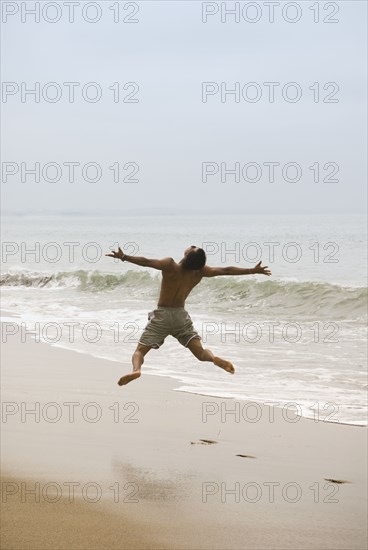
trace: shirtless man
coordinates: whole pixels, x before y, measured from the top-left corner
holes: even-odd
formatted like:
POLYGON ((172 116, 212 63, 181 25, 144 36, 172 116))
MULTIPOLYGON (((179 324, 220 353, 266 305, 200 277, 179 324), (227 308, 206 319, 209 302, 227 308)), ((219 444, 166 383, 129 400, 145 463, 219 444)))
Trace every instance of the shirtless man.
POLYGON ((162 271, 162 278, 160 294, 157 308, 148 314, 148 322, 132 357, 133 372, 121 377, 117 384, 121 386, 125 385, 141 376, 141 367, 149 350, 153 348, 158 349, 164 342, 167 335, 175 336, 183 346, 188 348, 198 360, 211 362, 232 374, 236 371, 231 362, 214 355, 210 350, 202 347, 199 334, 195 331, 190 317, 184 308, 186 299, 194 287, 201 281, 202 277, 211 277, 223 275, 237 275, 260 274, 268 276, 272 273, 259 262, 255 267, 250 269, 234 267, 210 267, 206 265, 206 256, 204 250, 193 245, 184 250, 184 257, 177 263, 170 257, 159 259, 148 259, 144 257, 130 256, 124 254, 120 247, 115 251, 105 255, 141 266, 153 268, 162 271))

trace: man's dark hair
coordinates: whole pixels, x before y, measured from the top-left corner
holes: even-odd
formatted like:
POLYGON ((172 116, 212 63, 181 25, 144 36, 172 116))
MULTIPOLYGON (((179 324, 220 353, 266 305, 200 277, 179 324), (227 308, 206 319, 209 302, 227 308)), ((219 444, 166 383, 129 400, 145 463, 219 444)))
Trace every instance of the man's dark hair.
POLYGON ((198 270, 202 268, 206 263, 206 255, 203 249, 199 248, 196 250, 190 251, 184 259, 183 265, 184 269, 191 270, 198 270))

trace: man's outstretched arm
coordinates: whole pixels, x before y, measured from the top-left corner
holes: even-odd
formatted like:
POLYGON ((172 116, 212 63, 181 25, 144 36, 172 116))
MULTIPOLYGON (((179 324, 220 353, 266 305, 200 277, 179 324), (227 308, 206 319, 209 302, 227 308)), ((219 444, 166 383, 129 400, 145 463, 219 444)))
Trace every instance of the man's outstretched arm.
POLYGON ((113 251, 109 254, 104 254, 107 256, 125 261, 141 266, 153 268, 159 270, 169 269, 174 262, 173 258, 154 259, 150 259, 143 257, 125 255, 119 246, 118 251, 113 251))
POLYGON ((202 273, 204 277, 210 277, 228 275, 241 275, 260 274, 270 276, 271 272, 268 268, 268 266, 262 266, 260 261, 254 268, 242 268, 230 266, 226 267, 216 267, 204 266, 202 269, 202 273))

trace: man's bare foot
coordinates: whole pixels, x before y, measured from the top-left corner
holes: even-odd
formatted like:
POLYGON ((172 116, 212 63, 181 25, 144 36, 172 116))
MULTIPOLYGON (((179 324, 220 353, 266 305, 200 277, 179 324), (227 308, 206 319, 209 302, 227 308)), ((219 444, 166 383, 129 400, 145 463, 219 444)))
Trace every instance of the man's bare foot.
POLYGON ((141 376, 141 372, 138 371, 122 376, 118 382, 118 385, 121 386, 125 385, 141 376))
POLYGON ((226 371, 232 374, 236 373, 235 372, 235 370, 231 362, 226 360, 219 357, 214 357, 214 361, 213 361, 215 365, 220 367, 226 371))

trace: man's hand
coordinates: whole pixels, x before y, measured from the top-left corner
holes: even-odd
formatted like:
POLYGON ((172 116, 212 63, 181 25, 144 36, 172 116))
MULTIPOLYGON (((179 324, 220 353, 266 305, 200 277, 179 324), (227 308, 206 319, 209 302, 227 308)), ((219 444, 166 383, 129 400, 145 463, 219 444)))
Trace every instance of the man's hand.
POLYGON ((257 274, 262 274, 264 275, 269 276, 271 275, 271 271, 268 268, 268 266, 262 266, 261 263, 262 263, 261 261, 255 266, 254 271, 254 273, 257 274))
POLYGON ((107 256, 124 261, 125 256, 126 256, 123 252, 120 247, 118 247, 118 251, 111 251, 113 252, 109 254, 105 254, 105 256, 107 256))

